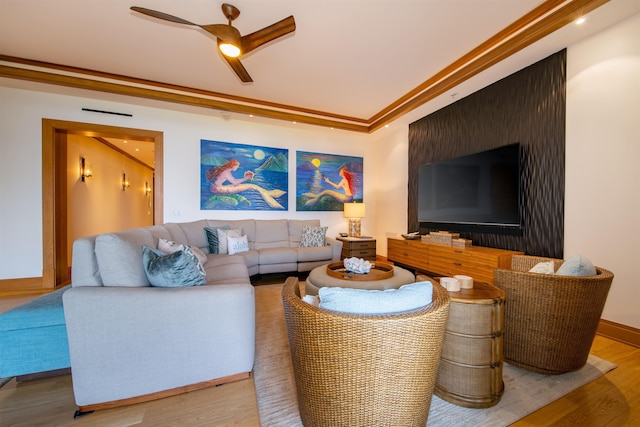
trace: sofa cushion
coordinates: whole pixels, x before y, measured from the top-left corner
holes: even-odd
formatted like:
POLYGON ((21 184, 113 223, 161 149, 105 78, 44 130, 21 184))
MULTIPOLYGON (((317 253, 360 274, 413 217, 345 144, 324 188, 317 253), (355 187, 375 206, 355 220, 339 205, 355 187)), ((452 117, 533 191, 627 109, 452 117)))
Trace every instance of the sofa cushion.
MULTIPOLYGON (((144 228, 154 237, 155 241, 161 238, 168 240, 174 240, 171 235, 168 229, 163 225, 154 225, 144 228)), ((182 241, 179 243, 186 243, 186 241, 182 241)))
POLYGON ((89 236, 77 239, 73 242, 72 259, 72 286, 103 286, 103 282, 100 274, 100 270, 95 251, 95 241, 97 236, 89 236))
POLYGON ((143 265, 148 280, 152 287, 178 287, 206 285, 206 273, 202 265, 189 247, 183 246, 182 249, 169 254, 163 252, 147 246, 143 246, 143 265))
POLYGON ((566 276, 593 276, 597 275, 597 271, 591 261, 582 255, 576 254, 567 259, 558 269, 556 273, 557 275, 566 276))
POLYGON ((221 226, 213 227, 205 227, 204 229, 207 242, 208 250, 210 254, 219 254, 219 243, 217 229, 230 229, 230 226, 226 225, 221 226))
POLYGON ((302 235, 300 243, 300 247, 304 248, 307 247, 320 247, 325 245, 325 238, 328 227, 318 227, 305 225, 303 226, 302 235))
POLYGON ((207 284, 238 284, 242 283, 251 284, 248 269, 242 257, 238 255, 228 256, 217 255, 219 256, 210 256, 208 261, 204 266, 206 273, 206 278, 207 284))
POLYGON ((373 290, 333 287, 324 287, 319 289, 320 308, 338 312, 358 314, 384 314, 400 312, 411 310, 426 306, 432 302, 433 284, 428 281, 404 285, 397 289, 373 290))
POLYGON ((206 220, 198 220, 196 221, 187 222, 183 223, 179 223, 179 225, 186 237, 186 242, 179 240, 175 240, 180 243, 184 243, 190 246, 196 246, 200 248, 207 248, 207 242, 205 234, 204 235, 203 230, 208 224, 206 220))
POLYGON ((256 232, 255 249, 259 250, 267 248, 290 248, 289 241, 288 220, 284 219, 282 220, 256 220, 256 232))
POLYGON ((332 260, 333 252, 331 246, 322 246, 320 247, 301 247, 296 249, 298 262, 307 262, 322 261, 324 260, 328 262, 332 260))
POLYGON ((152 235, 145 229, 138 228, 118 232, 102 234, 96 237, 95 250, 102 279, 104 286, 117 286, 134 287, 149 286, 142 262, 142 246, 155 247, 155 241, 152 235))
POLYGON ((259 251, 259 264, 261 265, 281 264, 290 263, 297 263, 297 253, 295 249, 280 247, 282 248, 269 248, 263 249, 259 251))

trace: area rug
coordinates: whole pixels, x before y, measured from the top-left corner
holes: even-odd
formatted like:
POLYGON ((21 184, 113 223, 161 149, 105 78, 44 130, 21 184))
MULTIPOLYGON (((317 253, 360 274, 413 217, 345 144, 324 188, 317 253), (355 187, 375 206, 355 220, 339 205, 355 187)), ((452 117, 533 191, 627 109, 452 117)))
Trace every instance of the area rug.
MULTIPOLYGON (((468 425, 498 427, 507 426, 554 401, 585 384, 594 380, 616 367, 615 364, 590 355, 586 365, 578 371, 557 376, 546 376, 534 373, 505 364, 503 370, 503 380, 505 384, 505 392, 500 402, 492 408, 482 409, 473 409, 461 407, 447 402, 433 395, 427 426, 468 425)), ((265 285, 256 287, 256 359, 254 367, 254 378, 261 427, 293 427, 302 426, 298 408, 288 342, 281 298, 281 285, 265 285)))

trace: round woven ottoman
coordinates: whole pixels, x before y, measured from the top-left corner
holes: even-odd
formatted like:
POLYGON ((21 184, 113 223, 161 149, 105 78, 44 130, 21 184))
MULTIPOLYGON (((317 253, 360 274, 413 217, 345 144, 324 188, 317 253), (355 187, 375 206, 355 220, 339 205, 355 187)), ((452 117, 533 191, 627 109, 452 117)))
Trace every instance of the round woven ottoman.
POLYGON ((327 272, 327 266, 323 265, 312 270, 309 274, 305 283, 305 289, 306 295, 318 295, 318 290, 323 287, 332 287, 355 288, 373 290, 396 289, 403 285, 415 282, 415 278, 414 274, 407 270, 396 266, 393 267, 393 276, 386 279, 368 281, 352 280, 346 280, 330 276, 327 272))

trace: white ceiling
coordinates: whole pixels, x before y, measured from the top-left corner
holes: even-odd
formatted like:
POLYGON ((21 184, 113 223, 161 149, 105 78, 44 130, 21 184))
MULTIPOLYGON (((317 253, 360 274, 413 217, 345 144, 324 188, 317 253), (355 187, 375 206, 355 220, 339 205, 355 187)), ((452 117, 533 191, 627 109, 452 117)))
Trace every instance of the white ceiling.
MULTIPOLYGON (((165 22, 130 11, 129 6, 140 6, 168 13, 199 24, 226 23, 218 0, 0 0, 0 54, 116 74, 312 110, 367 120, 490 37, 542 3, 536 0, 229 0, 242 11, 234 24, 242 34, 250 33, 291 15, 296 18, 296 31, 255 50, 241 60, 255 82, 243 84, 217 52, 215 40, 200 28, 165 22)), ((640 12, 640 0, 612 0, 594 11, 584 26, 569 25, 486 71, 437 100, 406 115, 409 120, 415 120, 439 103, 451 102, 549 55, 613 23, 640 12)))

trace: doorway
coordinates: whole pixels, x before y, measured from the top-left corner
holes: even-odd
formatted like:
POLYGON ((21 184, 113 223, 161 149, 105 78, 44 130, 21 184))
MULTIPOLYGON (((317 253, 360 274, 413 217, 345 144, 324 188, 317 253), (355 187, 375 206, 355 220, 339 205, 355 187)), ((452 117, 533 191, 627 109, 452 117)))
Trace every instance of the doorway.
POLYGON ((80 135, 96 138, 111 138, 152 142, 155 148, 154 155, 153 203, 153 219, 155 224, 161 224, 163 220, 163 132, 155 131, 57 120, 43 119, 42 124, 42 183, 43 205, 43 273, 42 288, 53 289, 70 281, 69 266, 70 262, 67 252, 67 203, 66 176, 67 170, 66 145, 67 135, 80 135))

